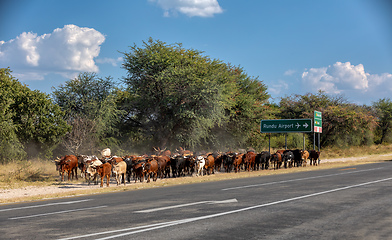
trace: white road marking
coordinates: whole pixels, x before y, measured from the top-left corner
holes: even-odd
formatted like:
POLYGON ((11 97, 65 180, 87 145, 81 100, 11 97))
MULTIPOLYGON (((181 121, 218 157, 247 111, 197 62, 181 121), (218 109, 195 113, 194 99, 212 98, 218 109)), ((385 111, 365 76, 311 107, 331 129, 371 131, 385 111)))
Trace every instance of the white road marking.
POLYGON ((32 215, 17 217, 9 218, 9 220, 25 219, 28 218, 40 217, 45 216, 59 214, 67 213, 79 211, 83 211, 88 210, 101 208, 108 207, 106 206, 96 206, 98 207, 81 208, 79 209, 67 210, 55 212, 46 213, 40 214, 32 215))
POLYGON ((258 184, 241 186, 228 188, 222 189, 222 191, 233 190, 247 188, 257 187, 269 185, 285 183, 289 182, 302 181, 306 180, 313 179, 328 177, 342 175, 356 173, 370 171, 382 169, 383 168, 375 168, 371 169, 359 170, 357 171, 345 172, 333 174, 324 175, 311 177, 295 179, 282 181, 272 182, 258 184))
POLYGON ((255 209, 289 202, 322 195, 325 194, 341 191, 364 186, 383 182, 392 180, 392 178, 385 178, 387 179, 382 179, 344 187, 329 190, 306 195, 296 197, 273 202, 259 205, 252 206, 235 210, 219 213, 192 218, 188 218, 179 220, 160 223, 130 228, 120 229, 111 231, 101 232, 89 234, 60 239, 58 240, 68 240, 96 236, 120 232, 125 232, 120 234, 110 236, 101 238, 98 240, 103 240, 117 238, 130 235, 154 230, 164 228, 171 226, 203 220, 222 216, 246 211, 255 209), (127 233, 126 231, 131 231, 127 233))
POLYGON ((147 213, 159 211, 171 209, 185 207, 194 205, 207 204, 216 204, 229 203, 238 202, 237 199, 228 199, 230 200, 216 201, 203 201, 191 203, 185 204, 175 205, 171 206, 163 207, 158 208, 135 211, 135 213, 147 213))
POLYGON ((92 200, 93 199, 87 199, 83 200, 73 201, 63 202, 51 203, 40 205, 35 205, 23 207, 10 208, 6 209, 0 209, 0 212, 9 211, 25 209, 35 208, 51 206, 56 205, 62 205, 73 204, 77 203, 84 202, 92 200))

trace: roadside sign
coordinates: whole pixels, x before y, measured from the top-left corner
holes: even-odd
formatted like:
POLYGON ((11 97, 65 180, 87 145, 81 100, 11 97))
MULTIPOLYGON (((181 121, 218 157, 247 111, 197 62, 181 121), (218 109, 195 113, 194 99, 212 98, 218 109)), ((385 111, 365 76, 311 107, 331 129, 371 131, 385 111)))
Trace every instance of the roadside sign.
POLYGON ((322 133, 322 113, 319 111, 314 111, 314 132, 321 133, 322 133))
POLYGON ((276 133, 297 132, 312 132, 312 119, 278 119, 276 120, 261 120, 261 125, 260 132, 263 133, 276 133))

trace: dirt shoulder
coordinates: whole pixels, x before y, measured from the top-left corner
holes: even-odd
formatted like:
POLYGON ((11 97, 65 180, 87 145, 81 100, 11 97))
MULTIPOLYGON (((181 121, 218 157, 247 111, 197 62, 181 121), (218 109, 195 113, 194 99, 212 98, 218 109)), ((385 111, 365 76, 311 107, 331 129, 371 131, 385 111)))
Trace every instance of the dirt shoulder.
POLYGON ((282 174, 290 172, 311 171, 330 168, 350 166, 360 164, 364 164, 373 162, 391 160, 392 158, 392 153, 388 154, 364 156, 364 157, 337 158, 333 159, 322 159, 320 166, 311 166, 295 168, 275 170, 263 170, 251 172, 231 173, 223 173, 219 172, 215 174, 201 177, 192 176, 179 178, 158 179, 157 181, 148 183, 132 182, 125 185, 117 186, 114 180, 111 180, 109 187, 106 187, 106 181, 103 188, 98 185, 89 185, 82 180, 71 182, 57 182, 50 184, 47 186, 29 186, 20 188, 8 189, 0 189, 0 202, 1 204, 40 200, 45 199, 66 197, 120 191, 125 191, 149 188, 170 186, 180 184, 189 184, 201 182, 214 181, 229 179, 252 177, 259 176, 277 174, 282 174))

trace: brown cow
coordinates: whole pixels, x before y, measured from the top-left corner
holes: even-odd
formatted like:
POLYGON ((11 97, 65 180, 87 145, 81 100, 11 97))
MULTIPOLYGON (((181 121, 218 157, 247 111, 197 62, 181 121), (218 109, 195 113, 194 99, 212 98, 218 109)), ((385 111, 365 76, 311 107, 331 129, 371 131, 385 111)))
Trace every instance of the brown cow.
POLYGON ((212 153, 209 154, 208 153, 206 157, 204 157, 205 159, 205 164, 204 168, 205 168, 208 175, 212 172, 212 174, 214 174, 215 164, 215 159, 212 153))
POLYGON ((145 165, 145 166, 144 170, 147 176, 147 183, 151 182, 150 181, 150 177, 152 176, 154 182, 155 181, 157 180, 159 168, 158 167, 158 161, 155 159, 148 159, 145 165))
POLYGON ((311 150, 309 153, 310 165, 314 165, 317 166, 318 164, 319 159, 320 155, 320 152, 315 150, 311 150))
POLYGON ((306 150, 302 150, 301 152, 302 166, 305 167, 306 167, 307 163, 307 159, 309 158, 309 152, 306 150))
POLYGON ((139 180, 140 178, 140 182, 143 182, 144 180, 145 167, 146 163, 144 160, 143 160, 136 162, 133 166, 133 171, 135 175, 134 177, 135 179, 135 184, 138 178, 139 180))
POLYGON ((76 156, 74 155, 66 155, 60 159, 57 165, 59 172, 61 175, 61 181, 64 181, 64 173, 67 172, 68 174, 68 181, 70 181, 70 178, 72 174, 72 180, 75 174, 76 179, 78 179, 77 172, 78 164, 78 160, 76 156))
POLYGON ((242 162, 243 158, 243 155, 245 155, 241 153, 237 155, 236 156, 233 161, 233 164, 232 164, 234 168, 235 173, 240 172, 241 167, 243 160, 242 162))
POLYGON ((192 151, 188 150, 183 149, 185 148, 179 147, 179 149, 176 149, 176 152, 185 157, 186 156, 192 156, 194 155, 192 151))
POLYGON ((271 160, 270 158, 271 163, 275 164, 274 165, 274 170, 277 169, 279 169, 281 165, 283 160, 282 157, 282 155, 279 151, 271 155, 271 160))
POLYGON ((243 157, 243 163, 245 168, 245 172, 247 169, 249 173, 250 169, 252 169, 253 171, 255 164, 256 153, 253 151, 248 151, 243 157))
POLYGON ((93 167, 94 168, 97 170, 97 174, 101 177, 101 183, 100 187, 103 187, 104 178, 106 177, 107 187, 109 187, 110 177, 111 172, 112 168, 111 164, 107 162, 103 164, 102 165, 93 167))
POLYGON ((168 156, 157 156, 156 159, 158 163, 158 173, 160 178, 166 177, 170 177, 170 157, 168 156))
POLYGON ((156 155, 161 156, 166 156, 170 157, 171 156, 171 152, 170 150, 166 150, 166 148, 161 150, 158 146, 158 148, 153 147, 154 151, 155 151, 156 155))

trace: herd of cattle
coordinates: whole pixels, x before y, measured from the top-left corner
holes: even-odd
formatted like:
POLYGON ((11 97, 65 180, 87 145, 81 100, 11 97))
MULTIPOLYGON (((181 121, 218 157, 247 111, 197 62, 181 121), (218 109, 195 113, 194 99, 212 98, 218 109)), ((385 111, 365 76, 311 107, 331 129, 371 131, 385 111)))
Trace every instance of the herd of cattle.
POLYGON ((268 151, 257 153, 252 150, 245 153, 228 152, 224 153, 212 153, 198 154, 181 148, 172 154, 170 150, 157 150, 156 155, 128 156, 121 157, 111 156, 110 149, 104 149, 101 153, 102 157, 82 155, 77 156, 73 155, 67 155, 55 160, 56 168, 59 172, 62 181, 64 181, 64 173, 68 173, 68 181, 75 176, 78 180, 77 170, 80 169, 82 178, 83 176, 89 184, 93 181, 96 185, 100 176, 102 188, 105 179, 108 187, 109 185, 110 177, 114 176, 118 185, 133 180, 142 182, 146 179, 149 183, 151 178, 155 181, 159 178, 178 177, 189 175, 203 176, 205 174, 212 174, 216 171, 222 171, 227 172, 254 171, 266 169, 274 169, 296 167, 305 167, 309 158, 311 165, 317 165, 319 160, 320 152, 313 150, 309 151, 305 150, 279 150, 271 155, 268 151))

